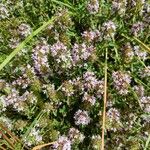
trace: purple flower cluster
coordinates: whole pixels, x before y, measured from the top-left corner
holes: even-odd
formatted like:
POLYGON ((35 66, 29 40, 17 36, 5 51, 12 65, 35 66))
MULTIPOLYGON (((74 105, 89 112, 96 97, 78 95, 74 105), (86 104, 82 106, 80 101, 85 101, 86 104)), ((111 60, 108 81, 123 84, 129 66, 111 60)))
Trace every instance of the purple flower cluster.
POLYGON ((142 106, 145 112, 150 113, 150 96, 145 96, 141 97, 140 101, 141 101, 142 106))
POLYGON ((26 37, 31 34, 31 27, 27 24, 23 23, 19 25, 17 30, 20 36, 25 37, 26 37))
POLYGON ((85 89, 91 90, 96 88, 99 82, 98 81, 96 78, 95 74, 93 73, 95 72, 88 71, 83 74, 84 86, 85 89))
POLYGON ((79 143, 83 141, 85 137, 79 130, 73 127, 74 128, 70 128, 68 134, 68 136, 64 136, 64 135, 59 137, 57 141, 53 144, 52 149, 56 149, 57 150, 57 149, 66 150, 71 150, 71 145, 77 142, 79 143))
POLYGON ((138 22, 136 23, 135 23, 132 25, 131 32, 134 36, 138 36, 139 33, 143 31, 143 28, 144 26, 142 22, 138 22))
POLYGON ((133 51, 130 43, 125 44, 122 48, 122 50, 124 57, 125 62, 129 62, 133 59, 134 53, 133 51))
POLYGON ((50 49, 52 57, 54 57, 54 59, 56 62, 57 63, 63 67, 61 68, 70 68, 71 66, 71 60, 72 60, 70 51, 67 49, 67 45, 66 47, 62 42, 58 41, 56 43, 51 46, 50 45, 50 49))
POLYGON ((98 80, 95 75, 94 72, 88 71, 84 73, 83 76, 83 90, 86 91, 90 92, 96 90, 98 94, 99 96, 99 94, 103 94, 103 90, 104 82, 102 80, 98 80))
POLYGON ((114 22, 110 20, 111 21, 105 22, 103 23, 102 32, 103 30, 104 37, 103 38, 107 40, 108 38, 108 40, 114 37, 116 30, 116 26, 114 22))
POLYGON ((102 99, 101 98, 104 92, 104 81, 102 80, 98 80, 95 75, 94 72, 90 71, 88 71, 83 74, 83 78, 77 78, 77 79, 73 81, 75 86, 78 87, 81 92, 82 95, 83 93, 82 102, 86 103, 84 104, 89 104, 90 106, 95 104, 96 102, 96 98, 102 99))
POLYGON ((150 111, 150 96, 145 96, 144 89, 144 87, 142 86, 134 86, 133 88, 138 96, 142 107, 144 111, 149 113, 150 111))
POLYGON ((74 128, 70 128, 68 134, 68 138, 69 138, 71 142, 75 142, 76 140, 80 142, 82 142, 84 140, 85 136, 81 133, 80 132, 78 129, 74 128))
POLYGON ((86 43, 78 44, 75 43, 72 50, 72 59, 74 67, 77 63, 79 63, 88 59, 94 51, 95 50, 93 46, 91 45, 92 46, 88 46, 86 43))
POLYGON ((125 0, 120 1, 116 0, 113 0, 112 3, 112 9, 115 13, 117 11, 120 16, 121 14, 121 16, 125 14, 127 3, 127 1, 125 0))
POLYGON ((18 38, 11 38, 9 41, 9 46, 11 49, 15 49, 19 44, 20 43, 20 39, 18 38))
POLYGON ((71 141, 67 138, 69 137, 64 136, 60 136, 55 144, 53 144, 53 149, 57 149, 56 150, 58 149, 65 150, 71 150, 71 141))
POLYGON ((136 86, 138 85, 134 86, 133 88, 138 96, 139 97, 143 97, 144 95, 144 87, 142 86, 136 86))
POLYGON ((30 105, 35 104, 36 104, 37 100, 38 99, 34 96, 36 95, 33 95, 33 92, 30 92, 26 91, 22 96, 18 97, 18 102, 14 103, 13 108, 14 106, 14 110, 15 108, 18 112, 22 112, 26 113, 26 111, 30 105))
POLYGON ((96 31, 85 31, 82 33, 82 37, 88 42, 93 42, 91 41, 98 40, 100 37, 101 39, 101 34, 99 30, 94 30, 96 31))
POLYGON ((108 130, 110 130, 116 132, 120 127, 121 126, 120 113, 118 110, 119 109, 114 108, 110 108, 106 113, 106 116, 107 120, 105 120, 109 123, 106 123, 111 125, 109 126, 110 125, 107 126, 108 130))
MULTIPOLYGON (((61 55, 64 51, 64 53, 67 52, 67 48, 64 44, 59 41, 56 42, 58 43, 56 43, 50 47, 52 57, 53 56, 54 57, 58 56, 58 58, 60 54, 61 55)), ((58 62, 60 62, 59 58, 57 61, 58 62)))
POLYGON ((113 72, 112 76, 114 84, 114 86, 120 95, 127 95, 129 91, 128 90, 129 85, 130 87, 131 77, 130 78, 129 73, 124 73, 120 71, 115 71, 117 72, 113 72))
POLYGON ((35 145, 36 143, 36 145, 42 141, 42 136, 40 132, 41 132, 40 129, 36 128, 38 127, 38 124, 35 124, 37 125, 33 128, 31 130, 28 136, 29 137, 26 137, 23 139, 26 144, 26 145, 31 146, 34 144, 35 145))
POLYGON ((75 82, 71 80, 64 82, 61 89, 62 89, 62 90, 65 94, 67 96, 72 96, 74 94, 75 90, 74 88, 75 82))
POLYGON ((20 101, 19 91, 17 91, 14 87, 13 89, 10 85, 9 88, 7 85, 6 89, 9 90, 9 94, 6 96, 2 96, 4 101, 3 101, 5 106, 7 107, 8 106, 14 104, 18 102, 19 99, 20 101))
POLYGON ((88 115, 88 112, 83 110, 80 110, 80 109, 75 113, 74 117, 76 126, 77 125, 88 125, 89 124, 91 119, 90 118, 88 115))
POLYGON ((21 74, 16 80, 12 81, 12 87, 24 89, 28 89, 26 88, 28 87, 35 81, 36 77, 36 72, 35 74, 34 69, 35 68, 31 67, 32 66, 28 64, 27 66, 20 67, 15 69, 13 73, 16 73, 21 72, 21 74))
POLYGON ((3 19, 4 19, 8 18, 10 14, 9 13, 8 9, 7 8, 4 4, 0 4, 0 20, 3 19))
POLYGON ((48 60, 49 46, 44 39, 43 41, 37 44, 33 50, 32 58, 33 60, 35 72, 38 74, 43 75, 48 74, 46 73, 50 72, 48 60))
POLYGON ((19 91, 18 91, 10 85, 6 85, 5 90, 6 88, 9 92, 10 93, 6 96, 5 94, 5 96, 1 96, 0 99, 2 103, 3 107, 3 111, 4 109, 5 111, 6 107, 11 106, 13 106, 14 109, 18 111, 18 112, 26 110, 25 109, 25 107, 29 107, 26 104, 27 100, 29 105, 30 104, 36 103, 36 99, 37 100, 35 96, 34 97, 33 92, 29 92, 27 91, 21 96, 19 95, 19 91))
POLYGON ((26 89, 31 82, 32 81, 28 78, 23 77, 25 76, 20 76, 17 80, 13 81, 12 84, 13 86, 17 86, 17 85, 22 87, 22 89, 26 89))
POLYGON ((118 110, 114 108, 110 108, 107 112, 106 114, 109 119, 112 120, 119 121, 120 119, 120 114, 118 110))
POLYGON ((134 51, 135 55, 139 57, 140 59, 145 60, 146 60, 147 56, 147 52, 142 50, 139 46, 134 46, 134 51))
POLYGON ((97 0, 89 0, 87 7, 87 11, 88 10, 90 14, 94 14, 98 13, 99 9, 99 1, 97 0))
MULTIPOLYGON (((88 71, 84 73, 82 79, 81 77, 75 78, 77 79, 72 80, 72 86, 77 88, 73 88, 75 89, 79 89, 82 96, 82 101, 85 107, 84 108, 84 109, 89 108, 94 105, 95 105, 96 101, 97 98, 101 99, 104 92, 104 81, 102 80, 98 80, 95 75, 94 72, 90 71, 88 71)), ((74 114, 75 124, 77 125, 81 125, 79 124, 85 125, 89 124, 90 120, 91 120, 89 116, 87 111, 81 110, 80 109, 74 114)))
POLYGON ((150 77, 150 66, 148 66, 144 68, 140 73, 140 74, 142 78, 146 77, 150 77))
POLYGON ((95 97, 90 95, 86 92, 85 92, 83 97, 82 100, 84 102, 91 105, 94 105, 96 101, 96 98, 95 97))

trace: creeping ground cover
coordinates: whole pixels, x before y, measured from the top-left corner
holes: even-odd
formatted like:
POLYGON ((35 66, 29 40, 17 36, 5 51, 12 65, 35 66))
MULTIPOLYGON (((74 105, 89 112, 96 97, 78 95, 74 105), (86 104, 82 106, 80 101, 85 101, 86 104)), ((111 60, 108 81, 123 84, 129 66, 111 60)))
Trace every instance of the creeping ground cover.
POLYGON ((150 150, 150 0, 0 0, 0 150, 150 150))

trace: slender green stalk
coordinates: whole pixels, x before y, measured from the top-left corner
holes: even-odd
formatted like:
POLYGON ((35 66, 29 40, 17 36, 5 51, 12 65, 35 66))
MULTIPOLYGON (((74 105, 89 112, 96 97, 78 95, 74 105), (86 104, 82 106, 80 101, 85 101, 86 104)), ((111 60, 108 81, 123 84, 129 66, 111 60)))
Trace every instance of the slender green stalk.
POLYGON ((150 141, 150 133, 149 136, 147 140, 145 145, 144 150, 148 150, 148 148, 150 141))
MULTIPOLYGON (((31 130, 40 119, 44 114, 43 110, 42 112, 41 110, 35 119, 30 126, 26 132, 23 136, 22 139, 23 140, 29 136, 27 135, 29 135, 31 130)), ((24 148, 25 144, 23 145, 21 150, 25 149, 24 148)))
POLYGON ((121 34, 122 36, 131 41, 133 40, 129 37, 123 34, 121 34))
POLYGON ((150 53, 150 48, 144 43, 137 38, 135 37, 131 38, 123 34, 122 35, 122 36, 131 41, 135 40, 133 41, 135 41, 140 45, 148 52, 150 53))
POLYGON ((150 48, 145 44, 137 38, 135 37, 132 38, 146 50, 150 53, 150 48))
POLYGON ((139 105, 141 110, 143 110, 141 103, 139 99, 139 98, 136 93, 132 88, 133 87, 129 87, 129 88, 133 94, 133 95, 138 102, 139 105))
POLYGON ((48 21, 42 24, 44 25, 41 26, 30 35, 21 43, 19 45, 13 52, 12 51, 8 57, 7 55, 7 57, 0 65, 0 70, 1 70, 10 62, 13 57, 15 57, 18 52, 27 44, 30 40, 44 29, 50 24, 53 23, 53 22, 55 18, 55 17, 52 18, 48 21))
POLYGON ((136 77, 137 76, 132 75, 132 76, 135 80, 135 82, 136 82, 143 85, 144 86, 148 89, 150 90, 150 87, 146 85, 146 84, 136 77))
MULTIPOLYGON (((119 60, 119 56, 118 51, 115 45, 114 48, 116 56, 116 60, 120 61, 119 60)), ((115 40, 113 36, 112 35, 112 39, 115 44, 115 40)))

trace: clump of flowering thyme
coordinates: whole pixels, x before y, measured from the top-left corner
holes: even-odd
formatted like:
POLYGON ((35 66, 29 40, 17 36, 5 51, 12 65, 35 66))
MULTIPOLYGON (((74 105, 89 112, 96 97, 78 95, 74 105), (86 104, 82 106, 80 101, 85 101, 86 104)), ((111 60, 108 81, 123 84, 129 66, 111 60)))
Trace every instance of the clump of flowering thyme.
POLYGON ((94 53, 95 49, 94 49, 93 45, 89 45, 89 47, 86 43, 78 44, 75 43, 72 49, 72 62, 74 66, 77 65, 81 66, 83 64, 81 63, 87 60, 87 59, 91 57, 92 53, 94 53))
POLYGON ((99 4, 98 0, 89 0, 87 7, 87 11, 88 10, 90 14, 94 14, 98 13, 99 9, 99 4))
POLYGON ((89 124, 91 119, 90 118, 88 115, 87 111, 78 110, 75 114, 74 117, 76 126, 77 125, 85 125, 89 124))
POLYGON ((143 23, 142 22, 138 22, 136 23, 135 23, 132 25, 131 32, 134 36, 138 36, 141 31, 142 33, 143 29, 143 23))
POLYGON ((130 43, 125 44, 122 48, 123 58, 125 63, 128 63, 132 61, 134 54, 133 48, 132 48, 130 43))
POLYGON ((20 39, 18 38, 11 38, 9 41, 9 46, 11 49, 15 49, 19 44, 20 43, 20 39))
POLYGON ((51 54, 54 59, 55 62, 56 60, 56 64, 58 64, 63 68, 70 68, 71 66, 71 60, 72 60, 70 51, 67 49, 67 45, 66 47, 62 42, 58 41, 56 42, 58 43, 56 43, 51 46, 50 47, 51 54))
POLYGON ((68 138, 64 136, 60 136, 58 140, 55 144, 54 143, 52 148, 55 150, 59 149, 66 150, 71 150, 71 142, 68 138))
POLYGON ((68 138, 69 138, 71 142, 82 142, 83 141, 85 137, 78 129, 74 128, 70 128, 68 132, 68 138))
POLYGON ((18 32, 20 36, 25 37, 26 37, 31 34, 31 28, 28 24, 22 23, 18 28, 18 32))
POLYGON ((86 40, 84 41, 90 42, 97 41, 95 40, 100 41, 101 41, 101 34, 99 30, 94 30, 96 31, 85 31, 82 33, 82 37, 86 40))
POLYGON ((104 23, 103 24, 102 30, 104 35, 103 36, 104 39, 108 40, 112 38, 114 38, 114 37, 116 30, 116 26, 114 22, 113 21, 109 21, 104 23))
POLYGON ((134 52, 136 56, 143 60, 146 60, 147 58, 147 52, 142 50, 139 46, 134 46, 134 52))
POLYGON ((121 71, 115 71, 117 72, 113 72, 112 76, 113 78, 114 86, 118 92, 119 94, 124 95, 128 94, 129 90, 128 92, 129 85, 130 87, 131 78, 129 74, 130 73, 124 73, 121 71))
POLYGON ((49 46, 44 39, 43 41, 38 43, 33 49, 32 60, 33 58, 35 72, 40 75, 44 75, 48 73, 49 71, 50 73, 50 70, 48 60, 49 46))
POLYGON ((127 5, 127 0, 113 0, 112 3, 112 11, 115 12, 119 12, 117 13, 121 16, 125 15, 125 13, 127 5))
POLYGON ((40 130, 38 128, 38 124, 36 127, 32 128, 29 134, 29 135, 28 139, 26 136, 24 139, 25 143, 29 146, 32 146, 34 143, 34 145, 40 143, 42 143, 42 135, 40 134, 40 130))
POLYGON ((45 149, 66 150, 96 150, 100 148, 103 140, 102 135, 102 127, 103 121, 102 116, 104 108, 104 90, 107 82, 107 101, 105 117, 105 149, 116 150, 124 149, 135 150, 139 150, 145 148, 148 140, 150 117, 150 79, 149 81, 150 73, 149 51, 147 51, 150 44, 149 42, 150 6, 148 0, 109 0, 105 1, 91 0, 76 0, 72 1, 66 0, 59 3, 55 0, 51 1, 18 1, 2 0, 0 6, 0 63, 8 61, 15 54, 16 50, 20 51, 0 70, 0 123, 10 129, 22 142, 22 146, 26 145, 30 149, 40 144, 54 142, 51 146, 45 147, 45 149), (104 69, 107 63, 107 71, 104 69))
POLYGON ((150 66, 145 67, 143 70, 141 70, 140 74, 142 78, 146 77, 150 77, 150 66))
POLYGON ((0 4, 0 19, 4 19, 8 18, 10 14, 9 13, 8 9, 7 8, 4 4, 0 4))

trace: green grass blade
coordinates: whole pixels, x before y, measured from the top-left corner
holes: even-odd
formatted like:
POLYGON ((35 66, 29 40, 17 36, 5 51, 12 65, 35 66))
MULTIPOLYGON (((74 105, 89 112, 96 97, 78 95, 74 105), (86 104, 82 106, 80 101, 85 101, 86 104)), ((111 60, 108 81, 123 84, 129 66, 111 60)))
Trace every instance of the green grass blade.
MULTIPOLYGON (((31 124, 30 126, 24 135, 23 134, 22 140, 24 140, 25 136, 27 138, 31 130, 36 124, 44 114, 44 112, 42 111, 40 111, 36 118, 34 120, 31 124)), ((25 149, 24 148, 25 144, 23 145, 21 150, 25 149)))
POLYGON ((50 0, 53 2, 59 5, 62 5, 67 7, 73 10, 75 10, 75 8, 70 5, 65 3, 58 0, 50 0))
POLYGON ((52 23, 53 23, 53 22, 55 18, 54 17, 48 21, 42 24, 44 25, 41 26, 30 35, 21 43, 19 45, 13 52, 12 51, 8 57, 7 55, 7 57, 0 65, 0 70, 1 70, 10 62, 12 58, 16 56, 16 55, 29 41, 40 32, 44 29, 45 29, 45 27, 52 23))
POLYGON ((133 41, 133 40, 139 44, 140 46, 144 48, 144 50, 145 50, 150 53, 150 48, 144 43, 137 38, 135 37, 132 38, 127 36, 123 34, 122 35, 122 36, 131 41, 133 41))
POLYGON ((143 110, 141 103, 137 94, 132 88, 132 87, 129 86, 129 88, 132 93, 134 97, 137 101, 141 110, 143 110))
POLYGON ((149 136, 147 140, 145 145, 144 150, 148 150, 148 148, 150 141, 150 133, 149 136))
POLYGON ((139 79, 134 75, 131 76, 134 78, 135 82, 139 84, 144 86, 145 87, 150 90, 150 87, 143 82, 143 81, 139 79))
POLYGON ((135 37, 132 38, 146 50, 150 53, 150 48, 145 44, 137 38, 135 37))

